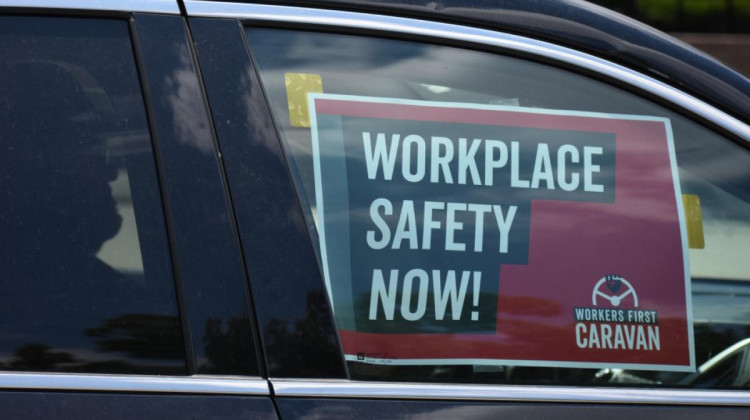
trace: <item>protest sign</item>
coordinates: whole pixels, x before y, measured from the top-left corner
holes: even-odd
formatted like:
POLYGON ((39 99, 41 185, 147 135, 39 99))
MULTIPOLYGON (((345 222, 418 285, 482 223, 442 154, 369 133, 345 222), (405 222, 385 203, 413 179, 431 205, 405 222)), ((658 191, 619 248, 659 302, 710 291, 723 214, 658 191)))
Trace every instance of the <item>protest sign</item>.
POLYGON ((315 177, 316 213, 324 275, 347 360, 385 364, 491 364, 572 367, 619 367, 635 369, 694 370, 687 241, 670 124, 665 118, 317 94, 309 95, 315 177))

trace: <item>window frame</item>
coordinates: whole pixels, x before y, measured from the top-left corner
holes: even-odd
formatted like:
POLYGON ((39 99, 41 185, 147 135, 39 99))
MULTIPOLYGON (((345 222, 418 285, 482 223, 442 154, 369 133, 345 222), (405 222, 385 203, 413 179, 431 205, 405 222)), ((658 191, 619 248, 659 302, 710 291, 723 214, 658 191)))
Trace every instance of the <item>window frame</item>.
POLYGON ((629 91, 683 115, 703 125, 709 123, 711 129, 750 149, 750 126, 737 118, 675 87, 629 68, 584 52, 552 43, 510 33, 426 20, 385 15, 302 7, 220 2, 196 0, 184 0, 188 17, 236 18, 243 26, 251 25, 280 29, 312 30, 331 33, 371 36, 452 46, 505 55, 538 62, 571 71, 629 91))
MULTIPOLYGON (((166 233, 171 255, 172 284, 175 288, 187 371, 186 375, 69 373, 45 372, 0 371, 0 391, 39 391, 41 396, 47 392, 69 392, 134 393, 138 395, 159 395, 165 397, 181 395, 197 397, 213 395, 255 397, 263 397, 264 402, 272 395, 270 385, 266 378, 262 357, 253 358, 260 368, 259 375, 217 374, 196 374, 189 359, 194 356, 190 350, 191 331, 201 331, 202 326, 190 325, 185 312, 180 278, 181 268, 187 257, 176 255, 174 250, 175 234, 181 228, 174 225, 175 211, 167 205, 171 196, 177 195, 167 188, 164 174, 176 170, 166 167, 160 150, 165 140, 159 137, 155 127, 157 123, 167 125, 171 122, 164 115, 154 111, 153 103, 162 99, 155 97, 145 82, 146 74, 144 64, 147 60, 138 43, 138 28, 136 24, 138 15, 176 18, 184 23, 184 15, 180 8, 178 0, 120 0, 116 1, 64 0, 0 0, 0 14, 15 16, 49 16, 71 19, 101 18, 123 21, 128 25, 133 60, 149 133, 157 178, 153 180, 160 196, 166 233)), ((224 173, 219 165, 220 157, 214 148, 206 157, 215 161, 218 175, 224 173)), ((241 281, 233 283, 245 291, 247 282, 239 258, 235 265, 243 273, 241 281)), ((198 84, 202 86, 198 65, 193 53, 191 58, 198 84)), ((218 176, 214 181, 220 188, 220 194, 227 194, 225 185, 218 176)), ((252 303, 246 302, 250 322, 254 321, 252 303)), ((188 48, 192 51, 193 44, 185 25, 185 35, 188 48)), ((234 240, 225 246, 241 251, 234 240)), ((251 341, 258 343, 254 324, 251 341)), ((201 89, 198 93, 203 105, 205 101, 204 93, 201 89)), ((227 226, 234 229, 235 223, 228 219, 227 226)), ((232 213, 227 201, 224 205, 227 213, 232 213)), ((202 303, 190 300, 192 305, 198 306, 202 303)), ((211 125, 211 118, 206 109, 206 117, 211 125)), ((208 242, 195 247, 212 245, 208 242)), ((154 69, 155 73, 166 69, 154 69)))
MULTIPOLYGON (((366 35, 455 46, 509 55, 558 67, 616 86, 663 106, 725 136, 745 148, 750 149, 750 125, 674 87, 636 71, 589 54, 548 42, 502 32, 431 21, 375 14, 301 7, 214 2, 186 0, 184 4, 189 18, 223 18, 236 19, 240 24, 283 29, 303 29, 357 35, 366 35)), ((590 403, 636 403, 640 404, 750 406, 750 391, 738 390, 702 390, 671 388, 626 388, 557 386, 440 384, 436 383, 415 384, 400 382, 377 382, 354 380, 279 379, 271 377, 269 381, 277 397, 361 398, 435 400, 590 403)))
POLYGON ((92 14, 100 14, 104 12, 116 12, 128 14, 135 12, 171 14, 180 14, 180 11, 177 0, 129 0, 107 1, 75 0, 0 0, 0 7, 16 9, 27 11, 39 10, 46 13, 51 9, 62 11, 85 11, 92 14))

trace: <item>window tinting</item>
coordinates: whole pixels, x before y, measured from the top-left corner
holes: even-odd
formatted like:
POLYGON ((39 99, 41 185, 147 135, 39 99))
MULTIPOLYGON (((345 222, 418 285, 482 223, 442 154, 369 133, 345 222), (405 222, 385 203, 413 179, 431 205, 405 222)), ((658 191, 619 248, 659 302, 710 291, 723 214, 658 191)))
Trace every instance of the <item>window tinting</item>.
MULTIPOLYGON (((679 185, 689 217, 702 228, 701 243, 694 243, 686 253, 689 257, 692 312, 696 372, 674 372, 641 367, 636 369, 609 368, 605 362, 594 368, 533 367, 490 364, 423 362, 399 364, 397 360, 383 361, 362 353, 347 358, 352 379, 501 383, 608 384, 642 386, 747 387, 744 359, 750 328, 750 267, 745 253, 750 246, 750 157, 746 149, 689 120, 632 94, 575 74, 532 62, 480 52, 412 42, 299 31, 249 28, 246 32, 265 87, 301 199, 305 205, 315 243, 319 244, 321 216, 317 208, 314 141, 311 132, 317 129, 313 116, 308 121, 305 93, 312 92, 384 99, 394 104, 401 100, 441 102, 474 106, 503 106, 509 109, 535 108, 541 112, 592 112, 663 119, 669 123, 673 133, 679 185)), ((320 152, 322 171, 343 152, 348 169, 367 157, 353 155, 346 149, 337 151, 321 143, 329 153, 320 152)), ((350 309, 333 306, 345 350, 352 323, 350 309)), ((658 222, 661 215, 658 209, 643 205, 625 216, 631 221, 658 222)), ((497 308, 506 311, 536 310, 540 319, 555 313, 555 308, 531 300, 518 308, 497 308)), ((393 349, 404 347, 396 329, 372 353, 386 356, 393 349)), ((346 249, 326 255, 318 249, 324 267, 350 260, 346 249)), ((413 303, 396 297, 408 315, 418 312, 413 303)), ((614 276, 605 285, 614 293, 624 284, 614 276)), ((444 202, 455 201, 458 196, 446 190, 444 202)), ((410 264, 407 251, 397 264, 410 264)), ((648 143, 641 153, 653 154, 648 143)), ((668 345, 670 336, 660 338, 668 345)), ((337 302, 335 286, 331 296, 337 302)), ((381 297, 391 293, 384 288, 381 297)), ((356 209, 367 215, 367 208, 356 209)), ((415 347, 403 350, 419 352, 415 347)))
POLYGON ((184 374, 185 370, 183 345, 163 216, 147 122, 126 21, 114 20, 3 16, 0 20, 0 233, 0 368, 7 370, 184 374))

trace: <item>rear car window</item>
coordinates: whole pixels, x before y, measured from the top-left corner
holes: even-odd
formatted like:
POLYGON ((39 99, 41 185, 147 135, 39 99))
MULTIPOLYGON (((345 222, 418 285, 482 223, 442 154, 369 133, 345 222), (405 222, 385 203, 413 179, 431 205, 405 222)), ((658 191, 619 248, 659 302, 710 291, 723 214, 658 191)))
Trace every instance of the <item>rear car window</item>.
POLYGON ((745 254, 750 247, 750 156, 746 149, 677 114, 630 93, 566 71, 517 58, 424 43, 290 30, 247 28, 247 35, 311 229, 352 379, 498 383, 600 384, 740 388, 749 386, 745 360, 750 334, 750 266, 745 254))
POLYGON ((182 338, 165 227, 150 136, 127 23, 123 20, 0 16, 0 236, 0 368, 5 370, 185 374, 182 338))

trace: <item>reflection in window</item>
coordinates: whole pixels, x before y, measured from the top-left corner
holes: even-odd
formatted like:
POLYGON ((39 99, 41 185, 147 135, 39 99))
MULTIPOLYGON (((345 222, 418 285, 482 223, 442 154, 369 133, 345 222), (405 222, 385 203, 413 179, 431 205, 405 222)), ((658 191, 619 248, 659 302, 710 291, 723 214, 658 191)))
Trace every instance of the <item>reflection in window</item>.
POLYGON ((532 62, 480 52, 426 44, 324 33, 256 28, 248 28, 247 35, 264 84, 301 199, 307 209, 311 227, 317 225, 315 192, 310 128, 291 116, 285 74, 318 75, 324 93, 404 99, 657 116, 669 118, 673 127, 682 193, 699 196, 705 248, 689 250, 693 293, 693 310, 696 360, 700 374, 618 369, 582 369, 494 366, 384 366, 350 361, 349 366, 352 377, 358 379, 490 383, 605 384, 642 386, 747 387, 743 353, 721 353, 750 336, 750 259, 747 254, 750 244, 750 155, 746 150, 687 119, 634 95, 572 73, 532 62))
POLYGON ((0 369, 12 370, 152 373, 185 373, 183 346, 156 175, 148 130, 126 21, 13 16, 0 18, 0 230, 0 369))

